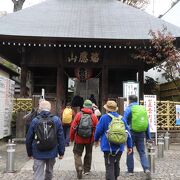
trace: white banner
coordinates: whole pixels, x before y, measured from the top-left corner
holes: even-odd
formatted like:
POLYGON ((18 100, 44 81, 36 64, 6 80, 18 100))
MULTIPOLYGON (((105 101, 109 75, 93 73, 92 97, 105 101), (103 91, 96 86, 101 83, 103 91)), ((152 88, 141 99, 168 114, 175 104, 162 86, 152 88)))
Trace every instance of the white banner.
POLYGON ((0 76, 0 102, 1 100, 0 107, 0 138, 2 138, 11 134, 11 122, 12 116, 13 104, 13 100, 14 92, 15 82, 9 79, 2 76, 0 76))
POLYGON ((148 117, 150 128, 150 132, 152 133, 156 133, 157 131, 157 111, 156 106, 157 104, 156 99, 156 95, 144 95, 144 106, 145 106, 148 113, 148 117))
POLYGON ((128 81, 127 82, 123 82, 123 97, 128 99, 126 100, 128 101, 129 94, 130 95, 136 95, 138 98, 138 103, 139 101, 139 83, 138 82, 128 81))

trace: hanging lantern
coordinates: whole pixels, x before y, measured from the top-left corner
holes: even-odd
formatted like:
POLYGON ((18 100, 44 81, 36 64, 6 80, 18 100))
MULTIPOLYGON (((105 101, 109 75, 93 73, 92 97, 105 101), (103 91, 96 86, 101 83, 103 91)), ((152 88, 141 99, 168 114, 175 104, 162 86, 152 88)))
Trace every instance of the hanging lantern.
POLYGON ((76 78, 80 80, 82 82, 86 81, 88 79, 92 76, 92 70, 90 69, 84 68, 80 67, 82 68, 76 68, 75 70, 75 74, 76 78))

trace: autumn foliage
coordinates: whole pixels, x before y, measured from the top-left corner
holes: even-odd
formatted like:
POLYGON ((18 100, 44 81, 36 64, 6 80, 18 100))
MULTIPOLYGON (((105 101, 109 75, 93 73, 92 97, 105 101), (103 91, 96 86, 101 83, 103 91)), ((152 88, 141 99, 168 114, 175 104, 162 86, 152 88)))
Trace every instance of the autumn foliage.
MULTIPOLYGON (((172 34, 168 32, 166 27, 165 27, 160 31, 155 32, 151 30, 150 31, 149 33, 152 38, 151 40, 150 38, 150 48, 146 49, 138 49, 136 53, 133 55, 135 59, 141 60, 148 64, 152 65, 158 72, 162 72, 164 76, 167 81, 172 81, 176 84, 175 80, 180 78, 180 52, 174 45, 176 38, 172 36, 172 34)), ((178 90, 180 88, 175 84, 178 90)))

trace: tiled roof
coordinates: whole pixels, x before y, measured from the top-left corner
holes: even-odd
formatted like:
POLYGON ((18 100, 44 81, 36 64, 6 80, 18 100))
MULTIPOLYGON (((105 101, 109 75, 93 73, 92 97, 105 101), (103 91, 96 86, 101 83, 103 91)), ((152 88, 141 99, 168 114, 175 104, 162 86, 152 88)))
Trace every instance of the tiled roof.
POLYGON ((140 10, 127 5, 119 1, 115 0, 47 0, 39 4, 22 10, 21 11, 9 14, 0 18, 0 35, 25 36, 55 37, 60 38, 79 38, 102 39, 149 39, 150 37, 148 34, 150 29, 154 30, 154 31, 162 29, 163 25, 176 37, 180 37, 180 28, 177 27, 160 19, 150 15, 140 10))

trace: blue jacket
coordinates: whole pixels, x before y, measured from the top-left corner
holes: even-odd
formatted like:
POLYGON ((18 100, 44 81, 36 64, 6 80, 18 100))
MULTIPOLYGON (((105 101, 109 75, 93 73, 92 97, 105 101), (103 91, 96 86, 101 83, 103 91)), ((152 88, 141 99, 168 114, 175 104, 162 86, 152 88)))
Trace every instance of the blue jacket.
MULTIPOLYGON (((35 136, 35 132, 36 126, 38 122, 38 119, 36 118, 33 119, 27 134, 26 139, 26 147, 28 156, 30 157, 32 156, 33 158, 41 160, 53 158, 57 157, 58 153, 60 156, 64 155, 65 147, 65 143, 63 131, 62 125, 60 120, 59 117, 55 116, 54 115, 53 119, 52 119, 55 124, 57 128, 57 142, 58 142, 57 146, 52 149, 53 150, 47 151, 43 151, 43 152, 38 150, 36 142, 34 138, 35 136)), ((40 111, 40 115, 45 116, 47 116, 46 117, 50 115, 50 112, 46 111, 42 111, 41 113, 40 111)))
MULTIPOLYGON (((130 103, 127 108, 126 108, 124 113, 123 120, 126 121, 129 126, 129 128, 132 132, 131 127, 132 121, 131 123, 132 119, 132 115, 131 106, 135 105, 139 105, 138 104, 137 102, 132 102, 134 103, 130 103)), ((148 122, 148 127, 145 133, 146 133, 146 137, 147 139, 151 139, 150 128, 149 129, 149 124, 148 122)))
MULTIPOLYGON (((99 141, 100 137, 101 139, 101 150, 104 152, 110 152, 110 147, 111 145, 112 152, 114 153, 119 149, 122 153, 124 150, 124 144, 116 145, 117 144, 112 144, 112 142, 109 146, 109 143, 106 137, 106 133, 108 129, 108 127, 112 119, 108 114, 103 114, 105 115, 102 115, 96 127, 95 136, 95 141, 99 141)), ((128 126, 126 122, 124 120, 125 126, 125 127, 128 133, 127 132, 128 136, 127 143, 128 148, 132 148, 132 142, 131 135, 130 135, 128 126)), ((109 113, 113 115, 117 117, 120 115, 116 112, 111 112, 109 113)))

